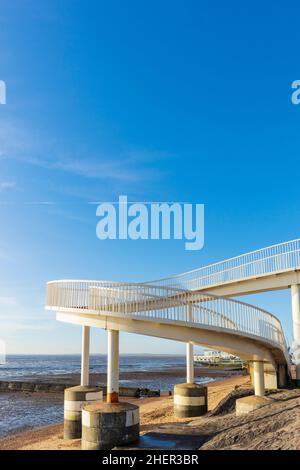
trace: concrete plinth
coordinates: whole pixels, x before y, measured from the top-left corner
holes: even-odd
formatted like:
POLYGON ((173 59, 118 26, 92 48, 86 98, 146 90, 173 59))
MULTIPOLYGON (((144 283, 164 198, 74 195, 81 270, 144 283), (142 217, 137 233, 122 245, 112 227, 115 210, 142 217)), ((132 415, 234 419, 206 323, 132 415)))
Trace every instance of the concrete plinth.
POLYGON ((207 388, 208 387, 192 383, 186 383, 184 384, 179 384, 174 386, 174 415, 177 417, 191 417, 200 416, 207 413, 207 388))
POLYGON ((278 387, 278 383, 277 372, 273 365, 269 363, 265 363, 264 366, 264 379, 265 389, 277 389, 278 387))
POLYGON ((250 412, 260 408, 267 405, 271 403, 272 401, 270 398, 258 396, 250 396, 242 398, 236 400, 236 415, 239 416, 247 414, 250 412))
POLYGON ((82 418, 82 409, 85 404, 92 403, 95 401, 99 402, 103 402, 103 392, 100 388, 96 387, 82 386, 77 386, 65 389, 64 394, 64 439, 72 439, 81 438, 82 428, 81 420, 82 418))
POLYGON ((109 450, 118 445, 124 445, 133 443, 138 441, 139 437, 139 407, 129 403, 122 402, 120 403, 101 403, 89 405, 85 405, 82 412, 82 450, 109 450))

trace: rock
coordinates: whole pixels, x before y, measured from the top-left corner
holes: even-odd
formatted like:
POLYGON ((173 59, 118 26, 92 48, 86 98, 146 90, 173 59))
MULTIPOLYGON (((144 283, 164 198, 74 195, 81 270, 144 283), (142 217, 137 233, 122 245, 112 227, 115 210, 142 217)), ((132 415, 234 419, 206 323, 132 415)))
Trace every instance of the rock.
POLYGON ((140 396, 147 397, 159 397, 160 395, 160 390, 152 390, 145 388, 144 389, 140 389, 140 396))
POLYGON ((249 396, 241 398, 240 398, 236 400, 236 414, 237 416, 241 416, 247 414, 271 403, 272 399, 264 396, 249 396))
POLYGON ((8 390, 13 391, 20 391, 22 387, 22 383, 20 382, 10 382, 8 385, 8 390))

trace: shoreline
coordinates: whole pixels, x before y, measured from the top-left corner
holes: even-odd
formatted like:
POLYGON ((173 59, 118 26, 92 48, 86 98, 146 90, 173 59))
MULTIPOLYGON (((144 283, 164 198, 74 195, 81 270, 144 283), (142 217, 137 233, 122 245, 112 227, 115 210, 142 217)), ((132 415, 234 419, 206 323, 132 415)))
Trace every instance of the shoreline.
MULTIPOLYGON (((57 449, 66 450, 71 450, 80 449, 80 440, 70 441, 63 440, 63 423, 59 423, 36 427, 32 429, 14 433, 0 439, 0 450, 53 450, 57 449)), ((126 401, 140 405, 141 427, 141 434, 153 431, 161 424, 170 423, 186 422, 191 420, 191 418, 180 419, 173 417, 173 397, 166 395, 160 397, 138 398, 127 398, 123 397, 120 401, 126 401)), ((208 406, 209 410, 213 409, 236 385, 244 385, 249 383, 249 376, 236 376, 234 377, 221 378, 207 384, 208 390, 208 406)))
MULTIPOLYGON (((185 381, 186 371, 186 366, 171 368, 132 371, 120 370, 119 381, 150 381, 154 379, 181 378, 183 382, 185 381)), ((72 372, 73 373, 54 374, 42 375, 34 374, 23 376, 16 376, 0 378, 0 384, 3 382, 33 382, 43 384, 53 383, 57 384, 76 385, 80 382, 80 373, 72 372)), ((225 368, 209 367, 195 366, 194 369, 195 378, 221 378, 219 379, 235 376, 247 375, 246 370, 224 369, 225 368)), ((106 372, 90 372, 90 386, 101 385, 106 383, 107 376, 106 372)))
MULTIPOLYGON (((63 420, 64 394, 64 388, 80 384, 79 374, 70 373, 57 375, 49 374, 38 378, 34 376, 26 376, 26 381, 0 381, 0 440, 21 432, 29 431, 38 427, 56 424, 63 420)), ((126 371, 121 376, 128 379, 122 383, 120 379, 120 399, 138 398, 147 398, 161 396, 168 396, 172 394, 174 384, 184 383, 186 370, 182 367, 148 371, 126 371)), ((196 368, 195 382, 211 385, 239 377, 236 371, 212 370, 208 378, 207 368, 196 368)), ((90 375, 90 384, 102 387, 105 395, 106 391, 106 374, 99 373, 90 375)))

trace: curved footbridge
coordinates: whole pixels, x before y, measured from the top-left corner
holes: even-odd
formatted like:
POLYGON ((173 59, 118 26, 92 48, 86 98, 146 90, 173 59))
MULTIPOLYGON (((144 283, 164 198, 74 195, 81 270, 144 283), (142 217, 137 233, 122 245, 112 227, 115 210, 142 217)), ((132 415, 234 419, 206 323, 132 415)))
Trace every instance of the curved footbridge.
MULTIPOLYGON (((78 281, 72 280, 50 281, 47 286, 47 309, 56 311, 57 319, 64 322, 82 325, 82 355, 81 386, 87 386, 89 382, 89 339, 91 326, 108 330, 108 365, 107 402, 118 402, 119 378, 119 331, 164 338, 187 343, 187 383, 194 382, 193 365, 193 345, 203 345, 236 354, 252 364, 252 377, 256 395, 263 396, 266 388, 274 388, 284 386, 290 373, 290 366, 288 350, 280 321, 274 315, 254 306, 228 297, 277 289, 292 288, 294 341, 300 344, 300 239, 253 252, 180 275, 143 284, 100 281, 78 281)), ((297 364, 297 379, 300 379, 300 370, 297 364)))
POLYGON ((175 287, 200 293, 205 292, 225 297, 233 297, 285 289, 290 289, 291 294, 293 336, 293 347, 296 365, 296 381, 300 384, 300 238, 257 250, 194 270, 177 275, 155 281, 155 285, 175 287))

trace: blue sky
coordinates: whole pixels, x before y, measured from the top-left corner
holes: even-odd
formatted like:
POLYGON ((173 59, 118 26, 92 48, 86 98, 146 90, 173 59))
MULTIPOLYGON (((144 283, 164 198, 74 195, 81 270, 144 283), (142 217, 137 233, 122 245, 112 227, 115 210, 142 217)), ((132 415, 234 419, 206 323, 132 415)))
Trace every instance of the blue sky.
MULTIPOLYGON (((39 1, 0 0, 0 78, 7 84, 7 104, 0 106, 0 304, 1 337, 6 340, 8 353, 71 353, 80 351, 80 332, 78 328, 55 322, 53 313, 44 311, 45 285, 48 280, 66 278, 142 281, 180 272, 279 242, 299 237, 300 196, 299 191, 299 141, 300 107, 291 104, 291 83, 300 77, 298 54, 300 5, 292 1, 288 7, 281 2, 163 1, 39 1), (205 247, 199 252, 186 251, 181 241, 101 241, 96 238, 96 208, 88 201, 114 201, 123 193, 132 201, 186 201, 205 204, 205 247)), ((291 320, 289 291, 243 298, 278 315, 291 339, 291 320)), ((184 352, 184 345, 145 337, 121 335, 121 352, 184 352)), ((105 332, 93 331, 92 352, 106 352, 105 332)))

